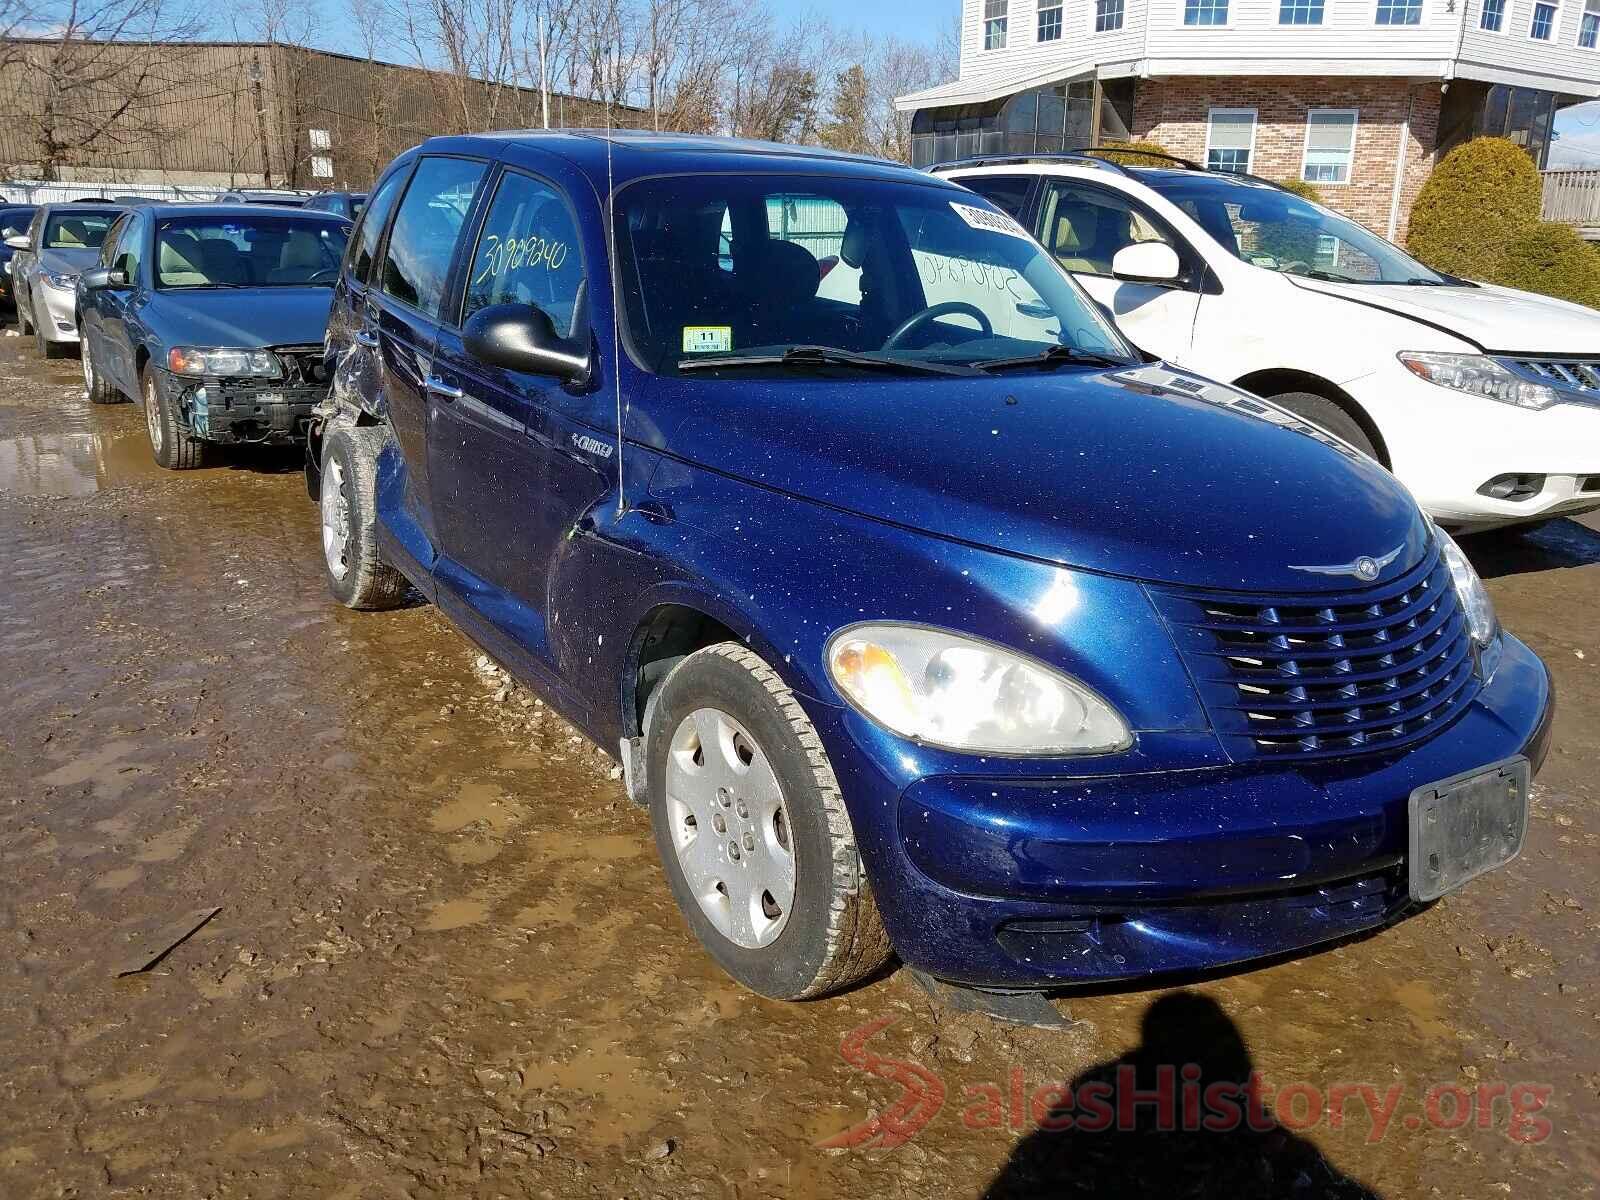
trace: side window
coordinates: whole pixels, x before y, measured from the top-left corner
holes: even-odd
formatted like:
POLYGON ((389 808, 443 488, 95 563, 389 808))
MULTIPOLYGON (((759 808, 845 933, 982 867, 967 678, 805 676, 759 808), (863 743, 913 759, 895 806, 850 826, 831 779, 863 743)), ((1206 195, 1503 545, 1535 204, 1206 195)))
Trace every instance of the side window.
POLYGON ((350 242, 348 253, 348 272, 359 284, 368 282, 374 258, 390 211, 408 172, 402 168, 389 177, 374 198, 350 242))
POLYGON ((118 248, 124 234, 132 223, 132 215, 124 215, 111 227, 101 245, 96 264, 101 267, 110 267, 115 264, 118 248))
POLYGON ((34 214, 27 231, 27 235, 34 250, 39 248, 41 232, 45 219, 46 209, 41 206, 34 214))
POLYGON ((1166 242, 1184 259, 1184 248, 1127 200, 1110 193, 1054 182, 1048 184, 1041 208, 1039 239, 1066 271, 1109 276, 1115 253, 1129 245, 1151 241, 1166 242))
POLYGON ((1017 219, 1021 219, 1032 181, 1030 177, 1018 176, 984 175, 963 178, 956 181, 991 201, 994 205, 1017 219))
POLYGON ((125 218, 125 223, 117 239, 112 264, 125 272, 130 283, 137 283, 140 269, 140 253, 143 237, 143 225, 136 215, 125 218))
POLYGON ((509 303, 535 305, 547 314, 562 337, 572 335, 584 274, 576 227, 564 198, 551 186, 515 172, 505 173, 497 188, 480 233, 463 302, 462 321, 486 306, 509 303))
POLYGON ((460 231, 486 169, 485 164, 469 160, 439 157, 421 159, 398 209, 387 245, 381 273, 381 292, 434 318, 441 315, 445 286, 460 231))

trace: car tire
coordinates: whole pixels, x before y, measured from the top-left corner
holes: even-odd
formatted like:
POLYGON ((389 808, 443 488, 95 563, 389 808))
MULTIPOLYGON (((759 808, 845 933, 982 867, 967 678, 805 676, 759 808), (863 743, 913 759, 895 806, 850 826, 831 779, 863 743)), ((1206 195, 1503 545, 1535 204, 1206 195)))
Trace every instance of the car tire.
POLYGON ((95 363, 90 345, 80 324, 79 331, 81 360, 87 399, 93 404, 107 405, 121 402, 123 398, 98 369, 95 363))
POLYGON ((879 970, 891 952, 842 796, 821 740, 791 691, 771 667, 746 646, 724 641, 683 658, 653 694, 645 749, 652 828, 671 890, 688 925, 717 962, 742 985, 773 999, 798 1000, 840 991, 879 970))
POLYGON ((159 466, 171 470, 185 470, 203 467, 209 456, 209 444, 191 436, 180 425, 175 407, 158 383, 154 370, 147 366, 141 373, 141 392, 147 430, 154 459, 159 466))
POLYGON ((1376 447, 1362 426, 1339 404, 1323 396, 1306 392, 1290 392, 1269 397, 1273 402, 1342 439, 1369 456, 1380 461, 1376 447))
POLYGON ((332 594, 345 607, 361 610, 389 610, 406 602, 410 584, 401 572, 384 560, 377 542, 376 478, 378 457, 388 439, 387 426, 357 426, 342 420, 328 427, 323 436, 319 505, 324 567, 332 594))
POLYGON ((47 326, 46 322, 39 320, 37 310, 35 310, 32 324, 38 352, 44 359, 54 359, 65 355, 65 346, 60 343, 51 340, 46 333, 47 326))

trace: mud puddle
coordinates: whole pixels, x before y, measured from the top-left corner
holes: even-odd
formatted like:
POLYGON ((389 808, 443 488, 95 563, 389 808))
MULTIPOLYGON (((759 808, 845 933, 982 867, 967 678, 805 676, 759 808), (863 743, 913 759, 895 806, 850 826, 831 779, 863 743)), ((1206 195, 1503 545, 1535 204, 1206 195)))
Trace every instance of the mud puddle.
POLYGON ((152 460, 148 445, 136 436, 126 434, 60 433, 36 434, 0 439, 0 492, 37 496, 84 496, 123 483, 157 478, 159 470, 152 460))
POLYGON ((1173 989, 1076 996, 1060 1002, 1086 1024, 1048 1033, 937 1010, 902 971, 826 1002, 778 1005, 737 989, 696 946, 677 917, 655 862, 647 818, 624 798, 610 760, 494 671, 432 607, 358 615, 331 606, 321 577, 314 511, 292 469, 247 461, 175 477, 120 462, 125 445, 145 453, 138 410, 70 398, 76 363, 36 363, 10 339, 0 343, 0 444, 29 443, 29 458, 0 492, 0 539, 9 559, 0 605, 0 1187, 1 1196, 300 1197, 956 1198, 1079 1195, 1380 1196, 1585 1195, 1600 1175, 1600 1011, 1594 1006, 1600 738, 1600 570, 1577 530, 1470 551, 1505 561, 1489 584, 1505 621, 1550 661, 1563 704, 1523 858, 1394 930, 1309 957, 1173 989), (1273 1105, 1264 1126, 1193 1135, 1157 1129, 1151 1108, 1103 1135, 1039 1129, 1085 1086, 1168 1065, 1232 1087, 1256 1075, 1273 1105), (144 929, 210 904, 222 912, 147 974, 115 980, 108 969, 144 929))

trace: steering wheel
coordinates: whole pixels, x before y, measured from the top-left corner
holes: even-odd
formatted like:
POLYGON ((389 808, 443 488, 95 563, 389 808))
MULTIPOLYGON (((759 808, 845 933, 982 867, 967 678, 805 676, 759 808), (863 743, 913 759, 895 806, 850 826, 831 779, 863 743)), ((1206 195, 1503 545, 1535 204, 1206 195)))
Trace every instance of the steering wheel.
POLYGON ((331 277, 336 278, 338 273, 338 267, 326 267, 313 272, 306 280, 307 283, 316 283, 324 277, 331 277))
POLYGON ((911 333, 934 320, 947 315, 962 314, 977 320, 982 336, 993 336, 993 327, 987 315, 975 305, 964 301, 949 301, 930 306, 906 319, 891 333, 881 348, 885 350, 897 348, 911 333))

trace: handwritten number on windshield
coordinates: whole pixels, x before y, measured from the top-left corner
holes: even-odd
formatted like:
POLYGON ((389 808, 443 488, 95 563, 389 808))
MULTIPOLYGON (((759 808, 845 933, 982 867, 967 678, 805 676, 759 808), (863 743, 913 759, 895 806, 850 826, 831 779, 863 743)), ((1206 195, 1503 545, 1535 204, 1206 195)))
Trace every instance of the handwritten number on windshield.
POLYGON ((494 233, 485 233, 481 271, 472 282, 477 285, 525 266, 553 271, 559 271, 570 251, 565 241, 550 241, 534 233, 522 238, 513 237, 504 238, 494 233))

